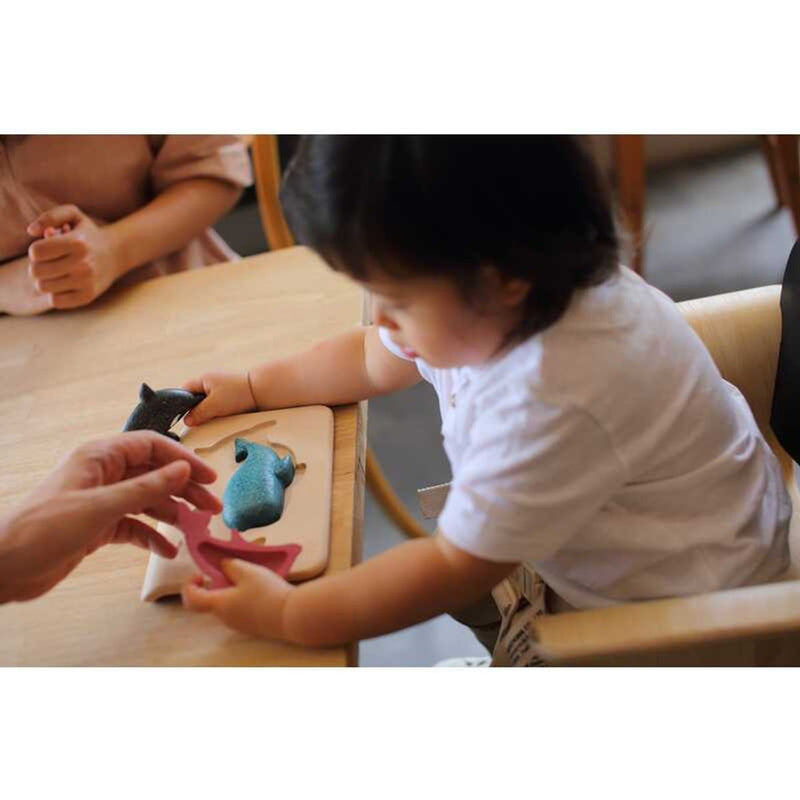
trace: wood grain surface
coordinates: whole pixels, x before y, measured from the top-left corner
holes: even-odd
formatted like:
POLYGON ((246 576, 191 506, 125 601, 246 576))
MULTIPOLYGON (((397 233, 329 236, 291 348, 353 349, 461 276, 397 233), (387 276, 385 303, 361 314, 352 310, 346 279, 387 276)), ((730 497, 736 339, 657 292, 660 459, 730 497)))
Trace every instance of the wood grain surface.
MULTIPOLYGON (((360 323, 363 317, 362 293, 356 286, 330 270, 308 249, 293 248, 170 276, 108 293, 91 307, 75 312, 55 312, 37 318, 0 318, 0 448, 5 458, 0 479, 0 508, 9 508, 35 487, 63 454, 82 441, 119 432, 137 399, 141 381, 155 388, 178 386, 187 379, 213 369, 235 370, 306 348, 309 344, 360 323)), ((90 556, 61 584, 42 599, 0 607, 0 665, 343 665, 357 662, 357 647, 310 650, 261 641, 231 632, 210 616, 189 613, 177 602, 141 603, 139 596, 148 556, 143 550, 110 546, 90 556)), ((366 405, 334 408, 334 450, 329 573, 345 569, 361 556, 366 405)))

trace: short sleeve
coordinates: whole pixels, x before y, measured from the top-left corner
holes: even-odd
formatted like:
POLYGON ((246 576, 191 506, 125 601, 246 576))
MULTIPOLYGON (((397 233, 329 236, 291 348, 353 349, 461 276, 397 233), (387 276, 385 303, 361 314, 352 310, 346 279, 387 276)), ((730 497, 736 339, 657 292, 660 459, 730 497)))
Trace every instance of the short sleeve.
POLYGON ((394 355, 406 361, 415 361, 415 359, 404 354, 400 348, 395 345, 391 338, 387 329, 383 327, 378 327, 379 338, 382 344, 394 355))
POLYGON ((492 408, 478 414, 455 472, 447 501, 438 522, 439 531, 453 544, 478 557, 501 562, 534 562, 551 557, 595 515, 599 513, 626 480, 626 472, 606 433, 592 417, 580 408, 555 406, 533 399, 527 394, 496 391, 497 401, 492 408))
POLYGON ((233 135, 169 135, 160 138, 151 170, 151 182, 154 193, 159 193, 169 186, 184 180, 196 178, 212 178, 221 180, 243 188, 253 183, 251 166, 246 146, 240 137, 233 135))

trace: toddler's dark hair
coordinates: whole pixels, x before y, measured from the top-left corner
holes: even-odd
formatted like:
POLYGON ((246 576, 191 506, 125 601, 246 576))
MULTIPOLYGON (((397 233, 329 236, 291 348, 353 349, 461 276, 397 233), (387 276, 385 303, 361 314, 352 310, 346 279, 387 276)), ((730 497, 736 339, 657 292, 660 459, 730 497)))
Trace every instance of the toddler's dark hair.
POLYGON ((529 280, 533 286, 525 301, 523 320, 508 338, 520 340, 545 328, 562 316, 575 289, 601 283, 617 266, 618 240, 609 198, 593 162, 572 136, 303 136, 283 181, 281 200, 287 220, 296 240, 313 248, 334 268, 361 280, 369 280, 374 267, 393 277, 438 276, 452 279, 470 303, 481 304, 481 268, 491 265, 504 275, 529 280))

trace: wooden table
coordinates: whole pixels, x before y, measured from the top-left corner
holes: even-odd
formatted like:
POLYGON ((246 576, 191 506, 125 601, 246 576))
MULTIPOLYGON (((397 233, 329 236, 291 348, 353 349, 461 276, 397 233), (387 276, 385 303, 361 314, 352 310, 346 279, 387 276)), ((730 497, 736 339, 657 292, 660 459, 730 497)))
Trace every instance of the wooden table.
MULTIPOLYGON (((209 369, 236 370, 298 350, 362 321, 363 305, 361 290, 329 269, 311 252, 300 247, 153 280, 125 289, 113 290, 87 309, 32 318, 0 317, 0 446, 4 462, 0 474, 0 508, 10 508, 38 483, 65 452, 85 440, 119 432, 138 398, 139 385, 144 381, 156 388, 174 386, 209 369)), ((0 665, 348 665, 357 663, 357 647, 313 650, 260 641, 230 631, 214 618, 185 611, 178 601, 142 604, 139 595, 148 554, 131 546, 109 546, 89 557, 61 584, 39 600, 0 606, 0 665)), ((330 573, 345 569, 360 559, 366 422, 365 405, 335 408, 335 424, 330 573)))

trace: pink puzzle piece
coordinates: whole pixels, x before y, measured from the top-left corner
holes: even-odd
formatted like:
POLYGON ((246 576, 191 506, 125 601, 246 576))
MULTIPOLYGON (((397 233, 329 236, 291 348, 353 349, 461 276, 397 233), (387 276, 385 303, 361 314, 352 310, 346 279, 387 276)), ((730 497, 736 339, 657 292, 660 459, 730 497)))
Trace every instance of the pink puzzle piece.
POLYGON ((277 546, 266 546, 253 544, 242 538, 238 531, 232 529, 232 540, 224 541, 212 536, 209 530, 210 512, 193 511, 183 504, 179 504, 177 527, 183 532, 190 555, 200 570, 211 579, 210 588, 214 589, 227 587, 232 585, 221 569, 221 560, 228 558, 238 558, 270 569, 285 579, 302 548, 299 544, 292 544, 277 546))

